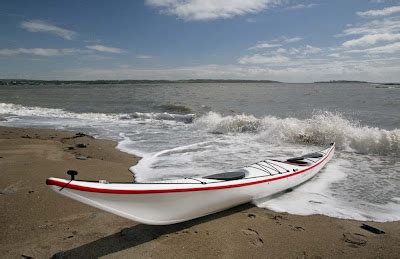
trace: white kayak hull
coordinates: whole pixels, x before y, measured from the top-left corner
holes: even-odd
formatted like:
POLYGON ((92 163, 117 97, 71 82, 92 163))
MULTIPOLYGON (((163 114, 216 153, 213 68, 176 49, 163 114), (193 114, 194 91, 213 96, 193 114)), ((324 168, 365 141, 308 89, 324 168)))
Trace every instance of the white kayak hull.
POLYGON ((218 180, 203 178, 180 179, 153 183, 106 183, 69 180, 54 178, 47 179, 47 184, 58 193, 83 203, 135 221, 152 225, 164 225, 178 223, 224 210, 260 198, 266 197, 296 186, 308 180, 318 173, 332 157, 334 152, 334 144, 328 149, 321 151, 322 157, 317 159, 309 159, 308 165, 299 165, 291 163, 284 163, 273 160, 266 160, 265 164, 255 164, 244 168, 247 172, 245 178, 234 180, 218 180), (270 164, 274 169, 265 170, 270 164))

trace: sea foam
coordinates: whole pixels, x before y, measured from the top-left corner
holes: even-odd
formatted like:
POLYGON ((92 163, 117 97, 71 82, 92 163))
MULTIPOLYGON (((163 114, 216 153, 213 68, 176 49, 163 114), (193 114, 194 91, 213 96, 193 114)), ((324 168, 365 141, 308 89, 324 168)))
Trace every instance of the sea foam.
POLYGON ((211 133, 225 134, 248 133, 257 134, 259 141, 272 143, 277 142, 312 145, 326 145, 332 142, 336 143, 338 149, 350 152, 355 152, 365 154, 392 155, 400 155, 400 129, 388 130, 371 127, 367 126, 363 126, 358 122, 347 119, 338 113, 322 112, 313 115, 308 119, 286 118, 279 118, 271 116, 267 116, 262 118, 257 118, 252 115, 238 115, 224 116, 214 112, 210 112, 194 121, 194 128, 201 128, 211 133))

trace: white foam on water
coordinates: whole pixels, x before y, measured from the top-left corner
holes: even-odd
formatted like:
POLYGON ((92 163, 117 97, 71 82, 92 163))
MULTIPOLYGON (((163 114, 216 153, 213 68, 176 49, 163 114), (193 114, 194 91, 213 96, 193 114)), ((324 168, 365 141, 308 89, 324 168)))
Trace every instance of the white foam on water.
POLYGON ((259 141, 270 142, 277 142, 314 145, 326 145, 332 142, 336 142, 337 148, 351 152, 356 152, 365 154, 396 155, 400 155, 400 129, 388 130, 364 126, 355 121, 348 120, 339 114, 328 112, 322 112, 315 114, 309 119, 285 118, 285 119, 269 116, 260 119, 250 115, 242 115, 224 116, 214 112, 210 112, 194 121, 194 127, 198 128, 202 128, 212 133, 226 134, 239 133, 256 133, 259 137, 259 141))
POLYGON ((152 153, 142 154, 142 158, 137 165, 132 166, 130 170, 135 173, 135 179, 139 182, 145 182, 166 179, 189 177, 205 175, 216 170, 205 166, 200 166, 201 162, 195 162, 197 156, 202 156, 202 153, 206 153, 213 144, 213 142, 205 141, 175 148, 162 150, 158 152, 152 153))
POLYGON ((293 189, 291 192, 279 194, 273 197, 268 197, 254 201, 255 205, 262 208, 267 208, 279 212, 286 212, 298 215, 305 215, 320 214, 338 218, 361 220, 384 221, 391 221, 400 220, 400 204, 396 202, 396 198, 391 202, 381 205, 360 201, 347 202, 347 201, 338 199, 335 192, 330 188, 333 183, 338 183, 346 181, 348 167, 352 164, 345 160, 339 158, 333 160, 327 164, 323 170, 308 182, 293 189))
POLYGON ((121 123, 125 120, 140 120, 144 121, 155 120, 161 120, 191 123, 196 116, 193 114, 173 114, 165 112, 163 113, 156 113, 152 112, 146 113, 134 112, 131 114, 101 113, 77 113, 68 111, 61 109, 53 108, 33 107, 7 103, 0 103, 0 114, 22 116, 40 117, 51 118, 56 118, 60 119, 64 118, 73 119, 87 120, 98 121, 111 121, 109 122, 118 121, 121 123))
POLYGON ((36 107, 24 106, 16 104, 4 103, 0 103, 0 114, 8 114, 20 116, 33 116, 37 117, 58 118, 69 118, 87 120, 102 120, 106 121, 111 120, 118 120, 119 115, 115 114, 93 113, 79 113, 69 112, 62 109, 36 107))

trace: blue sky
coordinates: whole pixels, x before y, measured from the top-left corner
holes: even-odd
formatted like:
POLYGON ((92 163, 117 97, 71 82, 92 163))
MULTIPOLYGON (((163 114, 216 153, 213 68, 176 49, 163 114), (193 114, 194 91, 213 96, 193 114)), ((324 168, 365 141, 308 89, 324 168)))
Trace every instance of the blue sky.
POLYGON ((229 79, 268 79, 289 82, 307 82, 337 79, 400 82, 400 1, 390 0, 342 0, 338 1, 264 0, 158 0, 132 1, 9 1, 0 2, 0 78, 61 79, 69 80, 80 79, 175 79, 202 78, 229 79))

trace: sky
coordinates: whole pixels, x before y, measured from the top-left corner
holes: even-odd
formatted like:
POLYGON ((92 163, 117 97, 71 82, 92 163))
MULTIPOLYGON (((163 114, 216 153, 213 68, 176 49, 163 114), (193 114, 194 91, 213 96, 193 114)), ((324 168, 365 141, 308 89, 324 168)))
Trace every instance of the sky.
POLYGON ((400 0, 192 0, 139 0, 135 1, 77 0, 60 1, 2 0, 0 6, 0 78, 53 80, 144 79, 239 79, 276 80, 286 82, 309 82, 331 80, 358 80, 376 82, 400 82, 400 0))

